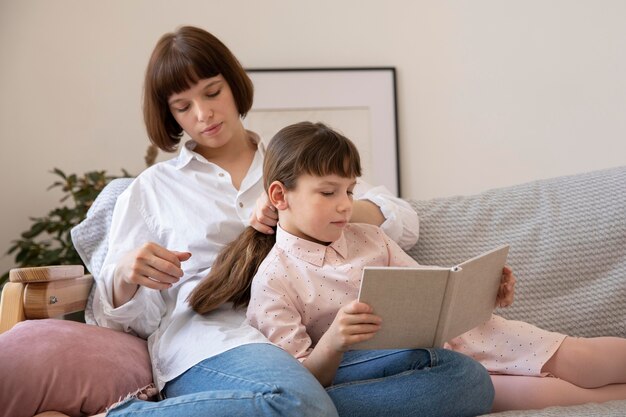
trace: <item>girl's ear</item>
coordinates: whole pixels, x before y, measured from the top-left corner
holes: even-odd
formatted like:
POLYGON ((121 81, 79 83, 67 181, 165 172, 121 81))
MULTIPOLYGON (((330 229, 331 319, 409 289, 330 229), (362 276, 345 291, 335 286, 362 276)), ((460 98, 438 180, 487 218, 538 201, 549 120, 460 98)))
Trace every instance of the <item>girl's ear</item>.
POLYGON ((288 208, 288 204, 286 198, 286 189, 283 184, 279 181, 275 181, 270 184, 267 192, 269 200, 273 206, 280 210, 284 210, 288 208))

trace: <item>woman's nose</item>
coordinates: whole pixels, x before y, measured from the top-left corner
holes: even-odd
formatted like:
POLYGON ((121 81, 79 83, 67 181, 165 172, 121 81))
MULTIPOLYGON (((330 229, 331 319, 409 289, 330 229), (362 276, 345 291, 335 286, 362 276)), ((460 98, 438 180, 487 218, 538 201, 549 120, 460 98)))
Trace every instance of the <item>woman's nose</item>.
POLYGON ((213 117, 214 113, 211 107, 207 104, 199 104, 197 107, 197 117, 198 121, 204 122, 208 120, 213 117))

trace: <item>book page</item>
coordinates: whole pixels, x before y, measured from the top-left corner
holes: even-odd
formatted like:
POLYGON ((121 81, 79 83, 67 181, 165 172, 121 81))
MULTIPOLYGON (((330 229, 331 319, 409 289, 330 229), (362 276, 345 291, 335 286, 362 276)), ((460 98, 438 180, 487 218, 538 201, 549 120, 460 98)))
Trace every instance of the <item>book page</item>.
POLYGON ((441 346, 447 341, 489 320, 493 312, 504 265, 508 254, 509 246, 505 245, 480 255, 458 265, 457 270, 451 273, 449 292, 445 295, 449 298, 444 303, 441 332, 436 341, 436 346, 441 346))
POLYGON ((370 305, 374 309, 374 313, 382 317, 382 327, 373 339, 352 346, 352 349, 392 349, 426 347, 433 346, 435 338, 448 276, 450 270, 446 268, 423 268, 365 267, 363 274, 359 300, 370 305))

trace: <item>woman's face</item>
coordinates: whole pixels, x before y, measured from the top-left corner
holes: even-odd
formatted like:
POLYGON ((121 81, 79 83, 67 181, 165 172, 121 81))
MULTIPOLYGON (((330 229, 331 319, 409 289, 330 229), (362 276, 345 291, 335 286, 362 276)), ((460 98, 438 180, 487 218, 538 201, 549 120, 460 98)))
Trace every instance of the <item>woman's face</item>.
POLYGON ((246 136, 232 92, 223 76, 219 75, 214 77, 200 80, 189 89, 177 94, 173 94, 168 101, 170 111, 175 119, 186 133, 203 148, 210 153, 212 149, 218 149, 229 143, 234 136, 241 135, 246 136))

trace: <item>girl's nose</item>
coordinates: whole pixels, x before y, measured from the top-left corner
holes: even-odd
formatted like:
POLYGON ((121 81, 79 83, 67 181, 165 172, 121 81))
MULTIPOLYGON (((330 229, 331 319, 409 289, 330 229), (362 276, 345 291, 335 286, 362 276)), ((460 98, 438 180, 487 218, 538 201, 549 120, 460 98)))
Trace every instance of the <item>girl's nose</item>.
POLYGON ((351 197, 347 195, 345 195, 341 200, 339 203, 338 208, 339 212, 344 212, 351 209, 353 204, 353 201, 351 197))

